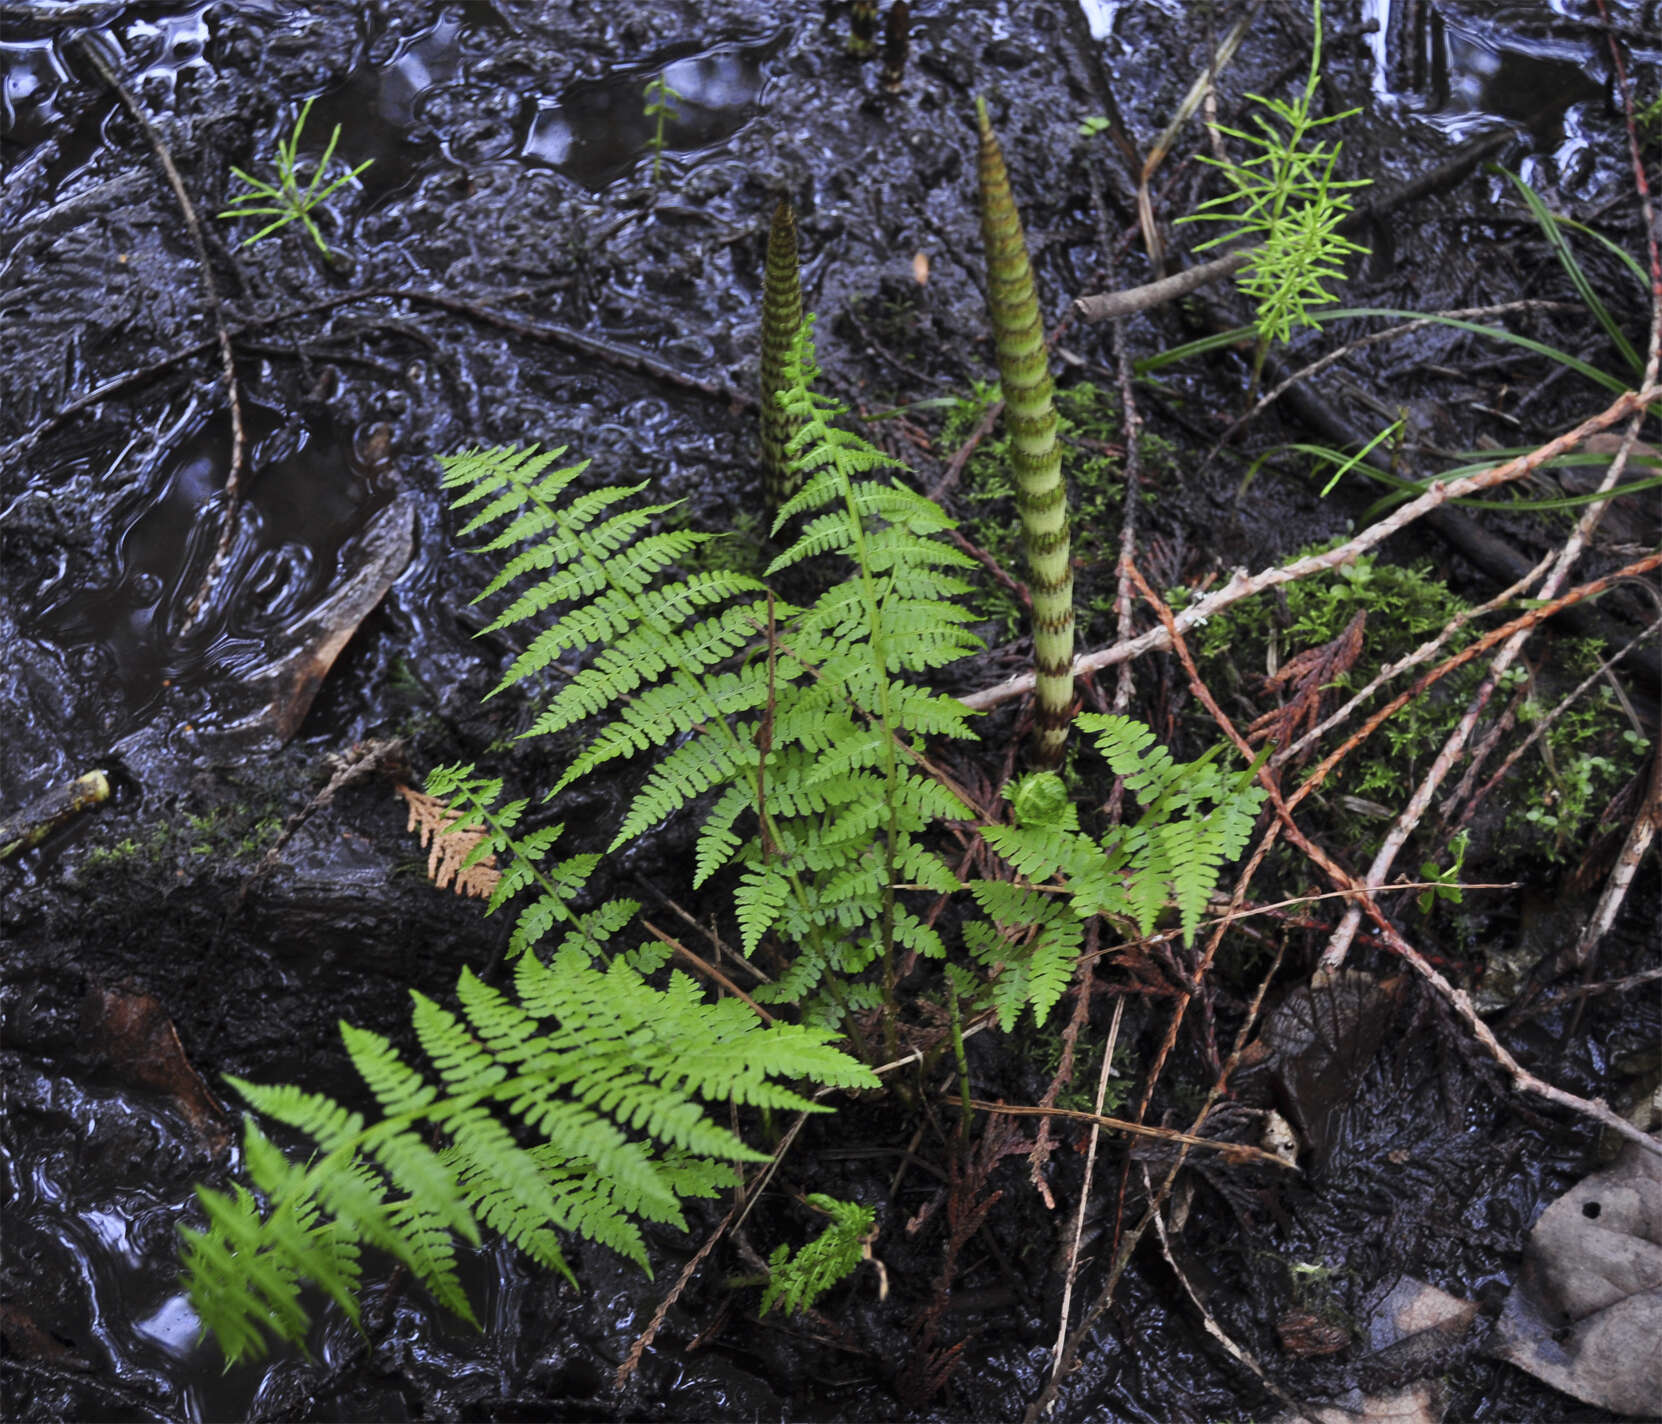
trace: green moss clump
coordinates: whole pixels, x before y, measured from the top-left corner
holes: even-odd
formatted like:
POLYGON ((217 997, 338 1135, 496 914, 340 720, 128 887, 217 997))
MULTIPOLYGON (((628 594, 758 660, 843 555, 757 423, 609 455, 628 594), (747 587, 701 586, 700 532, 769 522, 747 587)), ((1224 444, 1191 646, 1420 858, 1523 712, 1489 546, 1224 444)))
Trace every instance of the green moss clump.
MULTIPOLYGON (((1353 668, 1336 679, 1322 706, 1324 715, 1380 671, 1441 632, 1470 606, 1423 566, 1400 566, 1365 557, 1327 575, 1296 581, 1267 598, 1245 601, 1206 623, 1193 637, 1202 676, 1233 710, 1268 711, 1280 696, 1263 685, 1273 647, 1276 664, 1338 638, 1357 613, 1366 613, 1362 652, 1353 668)), ((1630 730, 1609 687, 1596 687, 1562 715, 1510 772, 1510 783, 1497 788, 1482 811, 1487 854, 1521 854, 1559 863, 1574 858, 1605 802, 1637 768, 1646 743, 1630 730)), ((1320 798, 1332 817, 1333 831, 1351 847, 1375 843, 1382 814, 1395 816, 1448 737, 1483 673, 1479 658, 1396 712, 1328 779, 1320 798)), ((1492 775, 1538 720, 1596 666, 1601 654, 1597 642, 1559 639, 1519 712, 1518 722, 1488 759, 1482 776, 1492 775)), ((1490 703, 1490 719, 1509 705, 1530 672, 1516 666, 1490 703)), ((1469 625, 1452 637, 1441 655, 1445 657, 1479 637, 1482 627, 1469 625)), ((1392 697, 1407 684, 1397 681, 1385 694, 1392 697)))

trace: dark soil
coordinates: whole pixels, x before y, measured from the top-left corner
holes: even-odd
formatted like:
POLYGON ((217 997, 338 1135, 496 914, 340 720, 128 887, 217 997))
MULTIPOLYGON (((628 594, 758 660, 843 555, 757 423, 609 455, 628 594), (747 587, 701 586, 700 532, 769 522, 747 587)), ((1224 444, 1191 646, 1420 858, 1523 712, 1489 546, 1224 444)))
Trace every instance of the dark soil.
MULTIPOLYGON (((1150 279, 1127 161, 1107 138, 1075 135, 1083 116, 1114 112, 1146 152, 1243 6, 918 3, 902 89, 844 51, 844 9, 724 0, 62 4, 4 4, 4 312, 0 804, 8 811, 95 765, 112 774, 114 799, 4 867, 2 1409, 15 1419, 1015 1419, 1040 1393, 1058 1325, 1063 1249, 1084 1179, 1084 1134, 1061 1130, 1045 1205, 1014 1154, 957 1189, 999 1199, 939 1296, 952 1133, 901 1091, 813 1123, 743 1233, 704 1264, 623 1393, 613 1372, 718 1213, 652 1239, 655 1282, 597 1248, 572 1249, 580 1291, 498 1248, 468 1258, 477 1334, 390 1271, 371 1279, 362 1334, 323 1310, 309 1350, 222 1372, 179 1287, 176 1226, 198 1220, 193 1183, 225 1184, 237 1160, 222 1074, 349 1092, 338 1021, 407 1037, 409 989, 444 997, 462 966, 495 967, 507 930, 428 885, 386 779, 354 782, 260 863, 355 742, 401 737, 412 768, 475 759, 525 792, 547 785, 557 748, 511 741, 530 714, 510 696, 479 706, 514 651, 468 606, 488 567, 456 547, 433 455, 480 443, 568 444, 606 482, 643 480, 695 527, 757 537, 756 377, 762 253, 775 200, 795 200, 828 384, 865 414, 963 394, 992 375, 974 191, 973 97, 985 94, 1010 161, 1050 323, 1080 294, 1150 279), (803 1191, 877 1203, 887 1294, 865 1267, 805 1321, 758 1320, 746 1257, 813 1230, 803 1191), (264 174, 308 95, 307 152, 341 124, 340 156, 375 164, 319 214, 327 258, 295 224, 249 248, 216 214, 241 187, 230 166, 264 174), (187 629, 220 524, 231 439, 219 359, 191 237, 148 141, 98 73, 94 49, 152 118, 198 211, 243 393, 249 487, 229 567, 187 629), (270 712, 289 663, 389 508, 414 528, 414 558, 355 632, 291 735, 270 712), (640 89, 660 72, 685 96, 654 182, 640 89)), ((1351 961, 1390 987, 1318 1077, 1272 1057, 1234 1081, 1232 1111, 1279 1109, 1303 1132, 1302 1175, 1210 1163, 1179 1178, 1189 1210, 1172 1252, 1215 1318, 1295 1400, 1343 1400, 1440 1377, 1452 1418, 1598 1418, 1482 1349, 1535 1217, 1596 1160, 1596 1131, 1513 1092, 1437 998, 1373 946, 1351 961), (1478 1326, 1434 1356, 1302 1355, 1276 1327, 1296 1312, 1354 1324, 1403 1275, 1480 1304, 1478 1326)), ((1323 105, 1346 120, 1344 170, 1389 191, 1499 128, 1494 157, 1635 253, 1640 230, 1608 49, 1596 25, 1539 5, 1329 3, 1323 105)), ((1297 457, 1254 458, 1289 440, 1338 439, 1279 407, 1208 457, 1244 397, 1251 357, 1233 351, 1166 368, 1141 399, 1167 454, 1148 463, 1142 542, 1157 585, 1197 585, 1341 533, 1381 491, 1355 479, 1325 500, 1297 457)), ((1602 407, 1606 393, 1542 359, 1439 329, 1357 354, 1323 378, 1323 397, 1365 437, 1405 413, 1404 472, 1437 474, 1438 452, 1533 443, 1602 407)), ((1505 177, 1469 168, 1411 204, 1378 203, 1347 303, 1428 310, 1577 296, 1505 177)), ((1281 1406, 1210 1338, 1152 1241, 1133 1260, 1054 1417, 1109 1420, 1266 1417, 1281 1406)), ((1582 859, 1619 815, 1551 858, 1492 836, 1473 852, 1481 880, 1530 883, 1415 922, 1412 934, 1464 984, 1506 955, 1536 959, 1576 933, 1602 877, 1582 859)), ((1179 1040, 1148 1118, 1186 1125, 1276 948, 1285 955, 1272 1004, 1302 995, 1331 920, 1321 908, 1230 939, 1179 1040)), ((1660 1031, 1655 986, 1530 1018, 1505 1036, 1525 1064, 1574 1092, 1620 1099, 1660 1031)), ((1309 61, 1305 7, 1267 3, 1219 86, 1220 119, 1242 125, 1248 92, 1285 93, 1309 61)), ((1139 985, 1100 974, 1087 1039, 1098 1043, 1123 992, 1122 1055, 1139 1090, 1193 962, 1173 954, 1139 985)), ((1104 1139, 1072 1317, 1102 1286, 1117 1224, 1141 1215, 1146 1160, 1104 1139)), ((1066 1002, 1048 1030, 971 1040, 977 1094, 1032 1104, 1048 1085, 1066 1002)), ((1188 755, 1213 739, 1173 661, 1139 663, 1136 710, 1188 755)), ((685 896, 687 827, 673 825, 607 867, 620 893, 685 896)), ((1153 179, 1154 208, 1176 250, 1200 237, 1169 223, 1212 191, 1193 123, 1153 179)), ((1596 967, 1600 979, 1656 967, 1654 854, 1596 967)), ((1224 293, 1127 321, 1119 339, 1144 358, 1246 310, 1224 293)), ((1421 561, 1474 601, 1499 587, 1483 550, 1415 530, 1384 554, 1421 561)), ((947 466, 939 403, 869 426, 933 485, 947 466)), ((1584 310, 1520 315, 1514 327, 1613 371, 1618 357, 1584 310)), ((1117 386, 1109 331, 1075 324, 1058 343, 1062 384, 1117 386)), ((1615 319, 1643 347, 1645 292, 1592 243, 1580 254, 1615 319)), ((1485 515, 1483 528, 1526 566, 1563 538, 1565 516, 1485 515)), ((1643 97, 1656 93, 1655 5, 1609 3, 1643 97)), ((1655 614, 1652 590, 1620 590, 1581 631, 1627 639, 1655 614)), ((996 683, 1028 656, 990 615, 994 647, 953 689, 996 683)), ((1581 571, 1600 574, 1655 537, 1642 520, 1601 535, 1581 571)), ((560 807, 573 826, 609 824, 626 775, 560 807)), ((1623 693, 1654 746, 1656 673, 1630 666, 1623 693)), ((1008 506, 947 502, 988 547, 1008 506)), ((1292 365, 1370 327, 1357 320, 1301 337, 1292 365)), ((1289 859, 1261 899, 1325 888, 1289 859)), ((1018 735, 1010 706, 988 739, 1018 735)))

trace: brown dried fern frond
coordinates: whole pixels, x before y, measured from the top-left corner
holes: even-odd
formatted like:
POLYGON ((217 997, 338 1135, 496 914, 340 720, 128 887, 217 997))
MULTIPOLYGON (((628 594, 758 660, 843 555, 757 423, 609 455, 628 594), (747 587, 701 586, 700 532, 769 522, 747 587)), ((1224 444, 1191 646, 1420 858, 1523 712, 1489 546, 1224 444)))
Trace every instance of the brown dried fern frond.
POLYGON ((410 806, 406 830, 419 831, 422 845, 429 850, 427 876, 440 889, 453 889, 460 896, 489 899, 502 877, 492 853, 469 865, 464 864, 486 834, 480 826, 453 829, 460 816, 435 797, 400 783, 395 788, 410 806))
POLYGON ((1257 744, 1267 740, 1272 744, 1285 746, 1296 740, 1307 729, 1313 729, 1319 721, 1324 697, 1340 677, 1351 670, 1362 651, 1367 611, 1359 611, 1341 633, 1323 645, 1302 651, 1283 664, 1277 672, 1263 679, 1266 693, 1292 691, 1288 701, 1257 718, 1247 730, 1248 741, 1257 744))

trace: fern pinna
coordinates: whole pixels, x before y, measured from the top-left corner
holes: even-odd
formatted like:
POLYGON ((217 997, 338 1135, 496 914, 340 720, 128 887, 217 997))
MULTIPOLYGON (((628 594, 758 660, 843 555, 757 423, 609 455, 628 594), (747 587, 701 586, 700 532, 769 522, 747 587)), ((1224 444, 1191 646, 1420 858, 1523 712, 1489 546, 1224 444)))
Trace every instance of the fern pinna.
POLYGON ((987 998, 1008 1030, 1028 1003, 1041 1024, 1067 985, 1082 943, 1084 923, 1098 914, 1131 923, 1147 935, 1167 904, 1175 903, 1186 944, 1191 941, 1222 869, 1243 850, 1266 792, 1255 783, 1256 765, 1231 773, 1216 765, 1217 749, 1193 763, 1178 763, 1143 723, 1117 715, 1080 714, 1075 725, 1095 737, 1096 747, 1142 808, 1140 818, 1097 839, 1084 833, 1061 778, 1050 772, 1033 772, 1006 789, 1013 822, 983 827, 983 837, 1013 870, 1012 881, 972 881, 968 888, 989 921, 965 924, 965 939, 973 957, 989 971, 987 998))
POLYGON ((321 1287, 357 1323, 361 1246, 379 1247, 398 1260, 448 1308, 475 1320, 454 1268, 457 1243, 478 1243, 481 1224, 505 1236, 541 1265, 571 1276, 555 1232, 576 1232, 647 1267, 639 1220, 684 1224, 680 1201, 712 1195, 737 1181, 732 1163, 766 1159, 704 1114, 703 1101, 810 1110, 816 1106, 774 1079, 805 1078, 828 1084, 876 1086, 871 1072, 831 1047, 826 1032, 778 1023, 765 1027, 737 999, 708 1003, 696 983, 678 972, 656 989, 620 956, 604 969, 595 966, 576 932, 548 963, 526 953, 518 961, 512 997, 463 972, 459 1015, 416 993, 413 1024, 430 1069, 413 1068, 383 1037, 342 1024, 345 1047, 380 1112, 371 1118, 323 1094, 231 1080, 256 1111, 315 1142, 317 1154, 307 1167, 291 1162, 250 1119, 244 1154, 253 1192, 238 1185, 233 1196, 198 1188, 210 1228, 185 1231, 185 1259, 191 1303, 230 1361, 264 1352, 265 1333, 302 1343, 310 1323, 299 1296, 306 1282, 321 1287))

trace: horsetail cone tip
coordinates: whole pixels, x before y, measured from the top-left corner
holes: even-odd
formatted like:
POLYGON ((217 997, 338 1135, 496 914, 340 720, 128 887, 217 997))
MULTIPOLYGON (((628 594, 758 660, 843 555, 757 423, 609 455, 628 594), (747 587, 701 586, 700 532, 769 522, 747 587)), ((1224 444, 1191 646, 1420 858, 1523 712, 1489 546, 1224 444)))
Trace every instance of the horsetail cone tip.
POLYGON ((988 262, 988 305, 993 325, 1032 602, 1036 682, 1036 758, 1040 765, 1054 765, 1060 760, 1073 713, 1073 593, 1066 488, 1061 473, 1061 456, 1044 333, 1022 227, 999 146, 988 119, 984 100, 977 101, 982 226, 988 262))
POLYGON ((762 447, 765 492, 770 506, 776 510, 792 496, 801 479, 790 472, 786 448, 800 423, 780 408, 776 394, 785 384, 785 359, 803 321, 796 228, 794 211, 788 199, 778 201, 770 226, 764 280, 761 369, 762 447))

